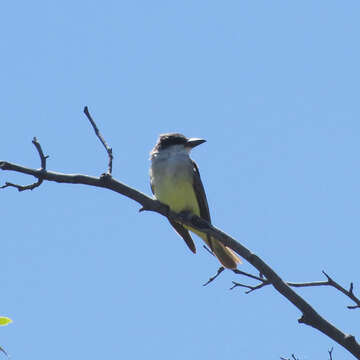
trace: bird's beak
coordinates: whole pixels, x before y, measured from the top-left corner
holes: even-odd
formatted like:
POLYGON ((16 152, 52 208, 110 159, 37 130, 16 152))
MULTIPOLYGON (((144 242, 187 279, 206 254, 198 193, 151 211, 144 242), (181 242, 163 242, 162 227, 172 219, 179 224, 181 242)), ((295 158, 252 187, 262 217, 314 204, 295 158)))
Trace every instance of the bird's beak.
POLYGON ((193 148, 205 142, 206 142, 206 140, 198 138, 190 138, 187 140, 186 147, 188 147, 193 148))

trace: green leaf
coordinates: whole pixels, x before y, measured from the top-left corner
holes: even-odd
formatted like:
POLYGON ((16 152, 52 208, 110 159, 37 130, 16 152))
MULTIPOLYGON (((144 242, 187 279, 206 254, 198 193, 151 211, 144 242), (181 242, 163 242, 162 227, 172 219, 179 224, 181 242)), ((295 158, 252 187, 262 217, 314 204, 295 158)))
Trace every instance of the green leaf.
POLYGON ((10 318, 6 317, 4 317, 0 316, 0 326, 4 326, 9 324, 13 322, 12 321, 10 318))

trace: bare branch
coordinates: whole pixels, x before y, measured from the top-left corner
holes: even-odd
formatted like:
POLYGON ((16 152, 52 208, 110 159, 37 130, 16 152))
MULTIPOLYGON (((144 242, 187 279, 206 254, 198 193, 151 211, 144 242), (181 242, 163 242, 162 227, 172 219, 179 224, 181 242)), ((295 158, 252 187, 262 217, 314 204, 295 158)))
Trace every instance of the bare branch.
MULTIPOLYGON (((266 280, 257 276, 253 275, 249 273, 244 272, 237 269, 232 269, 232 271, 236 274, 242 275, 261 281, 265 281, 269 284, 266 280)), ((205 286, 212 282, 213 281, 226 269, 222 267, 220 267, 215 275, 208 280, 203 286, 205 286)), ((203 248, 208 251, 212 256, 213 254, 210 249, 206 246, 204 244, 203 248)), ((241 286, 251 288, 246 285, 243 286, 243 285, 237 283, 237 285, 229 289, 231 290, 237 286, 241 286)))
MULTIPOLYGON (((296 357, 294 353, 293 355, 292 353, 291 358, 292 359, 288 358, 280 357, 280 360, 298 360, 300 359, 296 357)), ((333 348, 333 346, 329 351, 328 349, 329 356, 329 360, 333 360, 332 356, 333 348)))
POLYGON ((208 281, 204 284, 202 285, 205 286, 206 286, 217 278, 225 269, 224 267, 220 267, 217 272, 213 277, 210 277, 208 281))
POLYGON ((213 256, 215 256, 213 252, 205 245, 203 245, 203 247, 207 252, 213 256))
MULTIPOLYGON (((300 288, 303 287, 312 287, 327 286, 331 286, 335 288, 347 296, 358 305, 352 306, 347 306, 348 309, 355 309, 360 307, 360 299, 354 295, 353 290, 353 283, 349 284, 351 285, 348 291, 332 279, 329 275, 322 271, 323 274, 327 277, 327 281, 303 282, 304 283, 286 282, 287 286, 300 288)), ((260 281, 260 284, 252 286, 240 283, 233 281, 233 285, 231 288, 231 290, 237 287, 244 287, 250 289, 249 291, 246 291, 247 294, 255 290, 261 289, 263 287, 272 284, 268 280, 261 278, 255 276, 250 274, 244 273, 238 270, 234 270, 235 273, 244 275, 260 281)))
POLYGON ((231 270, 236 274, 243 275, 251 278, 262 282, 265 281, 264 278, 256 276, 252 274, 241 271, 237 269, 233 269, 235 270, 231 270))
POLYGON ((50 171, 33 169, 10 163, 5 161, 0 161, 0 169, 7 171, 14 171, 34 176, 40 179, 62 183, 82 184, 87 185, 105 188, 123 195, 139 203, 143 209, 156 212, 173 220, 189 226, 201 231, 215 238, 227 246, 231 248, 256 268, 260 273, 265 275, 266 279, 272 284, 274 288, 290 301, 295 306, 302 312, 302 316, 298 321, 313 327, 322 332, 340 344, 360 360, 360 346, 355 340, 354 336, 349 336, 342 332, 322 317, 301 297, 296 293, 265 263, 256 255, 228 235, 223 232, 199 217, 191 214, 179 214, 172 211, 168 207, 140 192, 116 180, 109 176, 102 176, 98 178, 79 174, 64 174, 50 171))
POLYGON ((353 283, 350 283, 349 291, 344 288, 330 277, 325 271, 322 271, 323 274, 327 277, 328 281, 328 285, 332 286, 347 296, 353 301, 357 304, 354 306, 347 306, 348 309, 355 309, 360 307, 360 299, 354 295, 353 290, 353 283))
POLYGON ((291 356, 291 359, 290 358, 286 358, 280 357, 280 360, 298 360, 300 359, 298 358, 293 354, 291 356))
POLYGON ((0 352, 1 352, 9 358, 9 356, 7 352, 1 347, 0 348, 0 352))
MULTIPOLYGON (((323 333, 341 345, 360 360, 360 344, 356 341, 354 336, 345 334, 317 313, 312 306, 301 297, 285 282, 281 279, 277 273, 259 257, 234 239, 203 219, 193 214, 176 213, 170 210, 169 207, 126 185, 116 180, 111 177, 111 152, 108 152, 109 158, 109 168, 108 173, 103 175, 98 178, 80 174, 65 174, 49 171, 44 168, 39 170, 29 168, 5 161, 0 161, 0 170, 17 172, 34 176, 40 181, 46 180, 62 183, 81 184, 105 188, 111 190, 127 197, 137 202, 142 206, 142 210, 146 210, 156 212, 172 220, 188 226, 200 231, 216 239, 226 246, 232 249, 260 272, 273 287, 299 309, 302 315, 298 322, 309 325, 323 333)), ((95 132, 97 127, 93 125, 95 132)), ((108 147, 103 143, 106 149, 108 147)))
POLYGON ((249 289, 249 290, 244 293, 248 294, 252 292, 252 291, 257 290, 263 287, 271 284, 269 281, 265 280, 259 284, 255 286, 248 285, 233 281, 232 280, 233 286, 229 289, 232 290, 237 287, 241 287, 249 289))
POLYGON ((108 164, 108 169, 107 174, 110 175, 112 174, 112 165, 113 157, 112 148, 110 148, 104 139, 99 130, 91 115, 90 114, 87 106, 84 107, 84 112, 91 124, 94 130, 96 135, 99 139, 103 145, 107 152, 109 161, 108 164))
MULTIPOLYGON (((5 185, 1 186, 0 189, 2 189, 8 187, 13 187, 17 188, 19 192, 27 190, 32 190, 37 187, 38 187, 42 184, 43 180, 44 179, 40 176, 35 176, 39 179, 36 182, 25 186, 20 185, 9 182, 6 182, 5 185)), ((50 156, 45 156, 42 150, 40 143, 38 142, 36 137, 34 137, 32 141, 40 157, 41 163, 40 173, 46 170, 46 159, 50 156)))

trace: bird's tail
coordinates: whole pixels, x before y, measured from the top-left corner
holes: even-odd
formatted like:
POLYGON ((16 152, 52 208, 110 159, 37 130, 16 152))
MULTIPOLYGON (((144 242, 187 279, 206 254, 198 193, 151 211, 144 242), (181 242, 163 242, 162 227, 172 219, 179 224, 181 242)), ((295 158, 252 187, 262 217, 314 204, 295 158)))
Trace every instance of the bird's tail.
POLYGON ((233 269, 237 269, 237 264, 241 264, 242 262, 241 260, 233 250, 227 247, 217 240, 197 230, 188 227, 186 228, 190 230, 200 236, 213 252, 220 262, 225 268, 233 269))
POLYGON ((237 268, 237 264, 242 263, 241 259, 237 256, 233 250, 225 246, 221 243, 215 239, 211 239, 212 241, 211 240, 212 249, 214 253, 223 266, 230 269, 235 269, 237 268))

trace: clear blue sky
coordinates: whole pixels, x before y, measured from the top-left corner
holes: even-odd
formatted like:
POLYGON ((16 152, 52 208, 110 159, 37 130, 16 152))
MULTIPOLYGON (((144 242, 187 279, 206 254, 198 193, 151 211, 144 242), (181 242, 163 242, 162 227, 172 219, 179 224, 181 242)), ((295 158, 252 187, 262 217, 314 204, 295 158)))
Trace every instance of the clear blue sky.
MULTIPOLYGON (((322 281, 321 269, 346 286, 352 280, 359 295, 360 180, 359 159, 360 119, 359 94, 360 75, 359 22, 360 2, 353 1, 35 1, 2 2, 0 14, 1 48, 0 158, 36 168, 40 163, 30 141, 36 135, 49 157, 49 170, 98 176, 106 170, 107 158, 81 110, 87 105, 114 151, 114 177, 149 194, 148 154, 160 133, 174 131, 208 140, 193 152, 205 185, 214 224, 229 233, 269 263, 286 281, 322 281)), ((1 244, 0 280, 1 294, 0 314, 10 316, 15 323, 1 329, 0 343, 14 359, 222 359, 277 359, 295 354, 301 359, 328 359, 328 349, 334 346, 333 359, 349 360, 352 356, 319 332, 296 322, 301 313, 269 287, 246 296, 241 288, 230 292, 231 280, 244 280, 228 272, 207 288, 201 285, 217 270, 218 264, 197 242, 198 254, 194 256, 163 218, 153 213, 138 213, 139 205, 110 191, 83 186, 44 183, 38 190, 22 193, 10 188, 0 192, 1 244)), ((352 302, 332 289, 316 288, 298 290, 324 316, 345 332, 360 336, 359 312, 345 309, 352 302)), ((0 173, 0 181, 30 183, 33 178, 9 173, 0 173)), ((248 264, 240 269, 256 273, 248 264)))

